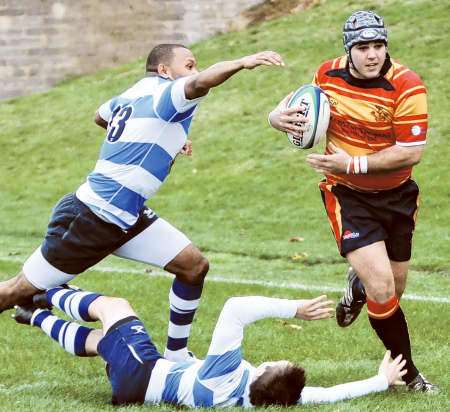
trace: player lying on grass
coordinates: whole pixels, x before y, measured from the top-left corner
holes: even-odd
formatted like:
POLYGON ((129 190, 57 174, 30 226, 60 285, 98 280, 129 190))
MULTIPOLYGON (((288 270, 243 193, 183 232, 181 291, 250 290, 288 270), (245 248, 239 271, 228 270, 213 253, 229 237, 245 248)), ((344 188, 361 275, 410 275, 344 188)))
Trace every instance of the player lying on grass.
POLYGON ((313 320, 325 319, 331 317, 332 307, 326 296, 305 300, 289 300, 255 296, 230 298, 225 304, 217 322, 209 349, 205 360, 192 359, 181 362, 170 362, 158 352, 144 326, 128 302, 120 298, 106 297, 95 293, 58 287, 49 290, 40 296, 44 307, 54 305, 76 320, 91 321, 101 320, 104 330, 93 329, 60 319, 49 310, 32 307, 17 307, 15 317, 18 322, 39 327, 49 336, 56 340, 67 351, 78 356, 92 356, 99 355, 105 360, 107 373, 112 387, 112 403, 118 405, 136 403, 158 404, 162 402, 193 407, 253 406, 306 404, 337 401, 385 390, 405 374, 400 354, 393 362, 388 362, 391 353, 387 352, 380 366, 378 374, 368 379, 327 388, 305 387, 305 370, 287 360, 263 363, 256 368, 242 358, 241 345, 245 326, 260 319, 274 317, 313 320))
POLYGON ((209 267, 208 261, 183 233, 145 206, 145 202, 154 196, 168 175, 177 155, 181 153, 189 155, 191 149, 187 140, 190 125, 198 104, 211 89, 222 84, 239 71, 264 66, 280 66, 284 63, 278 53, 266 51, 234 60, 219 62, 200 72, 194 55, 188 48, 178 44, 160 44, 149 53, 146 66, 146 76, 126 91, 100 106, 95 121, 107 131, 95 168, 76 192, 64 196, 55 207, 43 242, 25 262, 21 271, 17 276, 0 284, 0 311, 25 303, 37 292, 63 284, 94 265, 110 254, 158 266, 176 276, 169 294, 170 318, 165 356, 176 361, 188 358, 187 344, 190 325, 201 297, 203 282, 209 267))

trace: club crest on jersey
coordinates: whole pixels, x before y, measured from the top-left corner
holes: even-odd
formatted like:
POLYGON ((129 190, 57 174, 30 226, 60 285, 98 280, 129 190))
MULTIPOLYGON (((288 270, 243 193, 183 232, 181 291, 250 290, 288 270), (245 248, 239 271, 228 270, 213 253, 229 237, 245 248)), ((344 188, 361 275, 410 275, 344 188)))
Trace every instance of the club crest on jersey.
POLYGON ((389 112, 383 107, 378 105, 375 105, 375 111, 374 109, 371 113, 374 117, 376 122, 388 122, 391 120, 391 116, 389 112))
POLYGON ((345 240, 357 238, 360 236, 359 232, 351 232, 350 230, 346 230, 343 235, 343 239, 345 240))

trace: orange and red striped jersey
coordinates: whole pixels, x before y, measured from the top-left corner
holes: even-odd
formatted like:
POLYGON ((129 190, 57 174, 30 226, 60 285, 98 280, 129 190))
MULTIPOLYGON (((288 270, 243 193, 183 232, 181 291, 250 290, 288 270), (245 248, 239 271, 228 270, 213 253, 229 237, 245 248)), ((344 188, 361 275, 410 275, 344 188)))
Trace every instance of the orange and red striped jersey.
MULTIPOLYGON (((347 68, 347 55, 322 63, 315 74, 313 83, 325 90, 330 102, 331 116, 327 136, 327 144, 331 142, 353 156, 369 155, 394 145, 410 146, 425 144, 427 129, 427 108, 426 89, 419 76, 411 70, 388 57, 381 71, 381 76, 375 79, 363 80, 352 77, 347 68)), ((339 183, 361 191, 376 191, 396 188, 411 177, 412 166, 402 169, 384 173, 358 175, 337 174, 327 175, 327 181, 332 184, 339 183)))

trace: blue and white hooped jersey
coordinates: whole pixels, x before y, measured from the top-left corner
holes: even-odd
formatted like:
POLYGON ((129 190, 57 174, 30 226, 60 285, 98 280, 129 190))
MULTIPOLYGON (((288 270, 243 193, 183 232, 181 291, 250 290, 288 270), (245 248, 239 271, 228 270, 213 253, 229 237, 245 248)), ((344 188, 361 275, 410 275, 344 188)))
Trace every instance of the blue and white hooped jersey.
POLYGON ((191 121, 197 105, 202 98, 189 100, 185 97, 184 88, 187 77, 172 81, 155 76, 142 79, 125 92, 102 105, 98 110, 99 114, 108 124, 106 136, 94 169, 76 192, 77 197, 87 205, 96 214, 105 220, 127 229, 135 223, 146 200, 154 196, 169 173, 173 161, 186 142, 191 121))
POLYGON ((257 320, 267 317, 294 317, 298 305, 296 301, 251 296, 253 297, 230 298, 226 303, 221 313, 215 328, 210 346, 205 360, 190 361, 182 363, 174 363, 164 359, 158 360, 152 372, 145 397, 145 403, 159 403, 164 402, 191 407, 226 407, 233 406, 252 407, 249 398, 249 387, 255 376, 256 368, 242 358, 241 348, 244 327, 257 320))

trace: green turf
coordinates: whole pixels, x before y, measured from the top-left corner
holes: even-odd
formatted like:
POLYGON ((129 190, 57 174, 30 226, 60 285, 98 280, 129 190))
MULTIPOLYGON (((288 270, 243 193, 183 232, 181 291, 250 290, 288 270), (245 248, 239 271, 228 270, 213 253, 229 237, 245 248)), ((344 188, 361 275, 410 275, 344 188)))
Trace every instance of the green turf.
MULTIPOLYGON (((430 128, 427 149, 414 175, 423 192, 407 293, 427 297, 448 297, 450 290, 450 220, 448 172, 450 122, 446 102, 450 92, 448 63, 450 7, 449 2, 423 1, 328 1, 308 11, 268 22, 241 32, 218 36, 193 47, 202 68, 218 60, 234 58, 260 50, 271 49, 281 52, 287 65, 284 69, 262 68, 239 74, 204 100, 194 121, 190 136, 194 143, 193 159, 179 159, 165 185, 149 206, 185 232, 204 251, 211 263, 210 277, 237 281, 268 282, 286 287, 208 282, 192 335, 191 349, 204 355, 217 314, 226 297, 237 294, 265 294, 290 297, 312 296, 311 292, 295 290, 290 285, 343 288, 345 264, 336 251, 317 189, 318 176, 304 163, 306 153, 290 147, 285 136, 268 128, 265 116, 283 96, 305 82, 309 82, 318 63, 342 53, 340 30, 346 16, 358 8, 372 8, 384 15, 390 28, 390 54, 421 74, 429 90, 430 128), (294 235, 305 239, 301 242, 289 242, 294 235)), ((20 263, 41 242, 51 208, 59 197, 77 187, 95 163, 104 133, 92 121, 97 106, 141 77, 143 60, 90 76, 67 81, 47 93, 17 99, 0 105, 0 278, 5 279, 20 269, 20 263)), ((68 356, 35 331, 14 325, 5 313, 0 318, 0 410, 89 410, 108 409, 109 388, 99 360, 78 360, 68 356)), ((338 329, 332 321, 302 324, 300 332, 275 321, 266 321, 249 328, 244 353, 251 362, 287 357, 301 361, 308 367, 310 383, 329 385, 374 374, 382 349, 364 317, 348 330, 338 329)), ((403 306, 408 318, 416 361, 429 378, 443 386, 444 393, 434 398, 403 393, 387 393, 335 405, 310 408, 330 411, 391 410, 449 410, 449 308, 449 304, 405 300, 403 306)), ((127 270, 133 273, 90 272, 78 279, 81 286, 128 298, 139 311, 161 348, 166 330, 168 279, 145 274, 143 266, 113 258, 101 264, 100 268, 127 270)))

